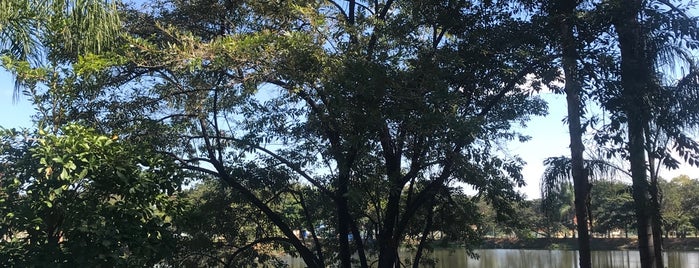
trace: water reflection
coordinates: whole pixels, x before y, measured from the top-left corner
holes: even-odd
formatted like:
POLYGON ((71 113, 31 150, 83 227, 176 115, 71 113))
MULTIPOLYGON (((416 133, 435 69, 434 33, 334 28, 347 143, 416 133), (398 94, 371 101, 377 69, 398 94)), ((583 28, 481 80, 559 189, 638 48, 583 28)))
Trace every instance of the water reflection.
MULTIPOLYGON (((537 267, 546 268, 578 268, 578 252, 566 250, 514 250, 496 249, 494 250, 481 250, 475 251, 480 255, 480 259, 473 259, 469 258, 461 251, 438 250, 434 252, 432 256, 438 259, 437 268, 457 267, 480 268, 506 267, 521 268, 537 267)), ((640 267, 639 259, 639 255, 637 251, 592 251, 592 261, 593 267, 606 268, 631 268, 640 267)), ((699 267, 699 252, 682 252, 675 251, 664 253, 664 257, 667 267, 699 267)))
MULTIPOLYGON (((578 252, 569 250, 526 250, 492 249, 475 251, 481 257, 477 259, 470 258, 463 250, 457 250, 439 249, 426 256, 436 259, 436 264, 432 266, 420 266, 424 267, 447 268, 457 267, 476 268, 496 268, 500 267, 525 268, 537 267, 544 268, 578 268, 578 252)), ((592 267, 601 268, 633 268, 640 267, 638 251, 592 251, 592 267)), ((699 267, 699 252, 667 251, 663 256, 667 267, 699 267)), ((306 267, 299 258, 288 258, 284 260, 293 268, 306 267)))

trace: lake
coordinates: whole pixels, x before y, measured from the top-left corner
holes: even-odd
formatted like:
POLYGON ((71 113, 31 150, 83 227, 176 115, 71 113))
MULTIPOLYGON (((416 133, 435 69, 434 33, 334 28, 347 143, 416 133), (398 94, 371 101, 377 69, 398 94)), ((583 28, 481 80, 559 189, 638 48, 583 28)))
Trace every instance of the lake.
MULTIPOLYGON (((434 256, 439 260, 435 267, 461 267, 484 268, 502 267, 523 268, 535 267, 546 268, 571 268, 578 267, 578 252, 570 250, 528 250, 506 249, 490 249, 488 250, 478 250, 479 259, 470 259, 466 255, 446 250, 441 250, 434 252, 434 256)), ((593 267, 603 268, 607 267, 612 268, 631 268, 640 267, 639 258, 639 253, 636 251, 592 251, 592 261, 593 267)), ((694 267, 699 268, 699 252, 682 252, 674 251, 664 253, 665 263, 666 267, 694 267)))
MULTIPOLYGON (((571 250, 531 250, 509 249, 493 249, 475 250, 480 255, 480 259, 471 259, 461 250, 438 249, 430 255, 438 260, 434 268, 450 268, 454 267, 475 268, 496 268, 500 267, 521 268, 537 267, 542 268, 578 268, 578 252, 571 250)), ((639 255, 637 251, 592 251, 592 267, 601 268, 631 268, 640 267, 639 260, 639 255)), ((671 268, 699 268, 699 251, 670 251, 664 253, 665 265, 671 268)), ((290 257, 287 261, 292 268, 305 267, 300 259, 290 257)))

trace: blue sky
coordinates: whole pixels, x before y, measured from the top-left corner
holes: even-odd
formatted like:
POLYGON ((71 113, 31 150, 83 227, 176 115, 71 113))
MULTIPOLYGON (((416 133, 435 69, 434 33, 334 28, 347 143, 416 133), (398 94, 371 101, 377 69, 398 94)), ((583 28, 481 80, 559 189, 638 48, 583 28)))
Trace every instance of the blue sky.
MULTIPOLYGON (((569 155, 569 140, 567 126, 563 123, 566 113, 565 96, 549 93, 542 93, 541 97, 549 103, 549 115, 544 117, 534 117, 528 124, 527 128, 523 129, 523 133, 533 138, 525 143, 514 142, 508 143, 502 150, 505 154, 518 155, 527 162, 523 172, 527 185, 520 190, 529 198, 540 198, 539 184, 544 168, 542 163, 545 158, 554 156, 569 155)), ((17 103, 12 103, 13 85, 13 80, 10 74, 0 69, 0 126, 7 128, 32 127, 31 117, 34 113, 34 109, 26 98, 22 97, 17 103)), ((682 174, 686 174, 693 178, 699 177, 699 168, 683 165, 679 170, 669 171, 661 171, 661 176, 665 178, 672 178, 682 174)))
POLYGON ((9 128, 32 127, 31 117, 34 113, 34 110, 29 101, 22 96, 17 103, 13 103, 14 81, 10 73, 6 72, 4 69, 0 71, 0 127, 9 128))
MULTIPOLYGON (((512 142, 508 144, 509 150, 512 154, 517 154, 528 163, 523 170, 524 177, 527 185, 521 189, 530 199, 540 197, 540 189, 539 191, 540 178, 544 171, 543 160, 549 157, 562 156, 570 156, 567 125, 562 120, 567 117, 567 109, 565 95, 558 95, 550 93, 542 93, 540 96, 549 103, 549 114, 544 117, 537 117, 532 119, 523 131, 523 133, 532 137, 532 139, 524 143, 512 142)), ((665 169, 661 170, 659 174, 661 178, 670 179, 682 175, 688 175, 692 178, 699 178, 699 168, 690 166, 686 164, 682 164, 678 170, 669 170, 665 169)), ((630 178, 620 177, 616 179, 629 183, 631 182, 630 178)))

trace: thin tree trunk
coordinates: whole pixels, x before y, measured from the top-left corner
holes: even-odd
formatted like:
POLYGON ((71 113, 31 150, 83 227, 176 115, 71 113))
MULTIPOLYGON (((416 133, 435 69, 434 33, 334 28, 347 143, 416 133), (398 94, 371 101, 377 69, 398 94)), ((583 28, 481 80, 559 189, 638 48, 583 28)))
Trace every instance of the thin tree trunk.
POLYGON ((359 257, 360 263, 360 267, 364 268, 368 268, 368 262, 365 251, 364 246, 364 242, 358 227, 355 220, 349 214, 350 222, 350 226, 353 237, 355 242, 356 250, 357 253, 359 257))
POLYGON ((430 206, 426 209, 428 209, 428 213, 425 225, 423 230, 422 233, 421 239, 418 245, 416 254, 415 255, 413 263, 413 268, 418 268, 427 239, 429 233, 432 227, 433 223, 434 212, 432 206, 430 206))
POLYGON ((350 224, 348 200, 347 198, 348 186, 343 176, 340 176, 338 186, 338 193, 336 197, 337 215, 337 222, 339 245, 340 268, 351 268, 351 254, 349 244, 350 224))
POLYGON ((582 105, 580 97, 581 95, 581 84, 579 80, 578 68, 577 63, 578 55, 574 33, 573 22, 574 14, 577 4, 575 0, 561 0, 558 5, 560 14, 554 14, 559 20, 560 25, 562 57, 562 61, 565 78, 565 88, 567 104, 568 118, 568 124, 570 140, 571 160, 575 200, 575 211, 577 222, 579 257, 579 263, 581 268, 591 268, 590 239, 588 225, 588 209, 587 202, 589 195, 590 184, 588 179, 588 175, 585 169, 583 156, 584 148, 582 137, 584 130, 581 126, 581 117, 582 105))
MULTIPOLYGON (((577 222, 578 241, 580 256, 580 267, 585 268, 591 267, 590 236, 588 226, 587 203, 590 185, 587 172, 584 167, 583 157, 584 147, 582 143, 582 135, 583 131, 580 124, 580 104, 579 93, 574 90, 570 90, 566 89, 568 108, 568 114, 569 128, 571 143, 571 153, 572 175, 574 184, 575 200, 575 211, 577 222)), ((568 80, 566 77, 566 88, 568 88, 568 80)))
POLYGON ((385 209, 383 225, 379 234, 379 252, 378 267, 392 267, 396 265, 400 265, 398 257, 398 251, 399 239, 397 239, 399 231, 399 222, 401 198, 402 190, 406 182, 401 181, 401 152, 396 150, 393 142, 388 131, 388 127, 384 126, 381 133, 381 144, 386 167, 386 173, 391 185, 389 188, 388 198, 385 209))
POLYGON ((306 218, 306 224, 308 228, 314 242, 316 253, 318 258, 318 262, 321 266, 325 266, 324 260, 325 260, 322 250, 322 244, 321 244, 314 226, 311 221, 311 216, 304 200, 303 193, 299 193, 299 202, 306 218))
MULTIPOLYGON (((652 135, 650 127, 650 124, 647 124, 645 130, 646 147, 645 147, 648 159, 648 167, 650 179, 649 189, 652 220, 651 220, 655 256, 659 256, 656 259, 656 265, 659 267, 664 267, 662 256, 663 235, 662 230, 662 219, 660 207, 660 190, 658 184, 658 180, 659 172, 658 168, 662 162, 662 158, 657 157, 653 152, 658 147, 658 143, 661 143, 660 139, 660 135, 652 135)), ((663 145, 667 147, 667 142, 663 145)))
POLYGON ((659 193, 657 172, 651 171, 651 179, 649 192, 650 194, 650 204, 652 235, 653 238, 654 252, 657 267, 664 267, 664 262, 662 256, 662 246, 663 242, 662 233, 662 228, 659 193))

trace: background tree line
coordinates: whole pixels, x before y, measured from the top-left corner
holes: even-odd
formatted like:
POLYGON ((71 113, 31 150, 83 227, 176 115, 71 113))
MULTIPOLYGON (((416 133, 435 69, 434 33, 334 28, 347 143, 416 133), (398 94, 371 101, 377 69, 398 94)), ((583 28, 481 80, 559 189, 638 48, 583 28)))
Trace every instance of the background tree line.
MULTIPOLYGON (((522 239, 529 239, 539 237, 565 237, 569 238, 576 237, 576 224, 573 204, 572 185, 567 184, 564 191, 548 196, 549 200, 543 199, 525 200, 518 213, 518 218, 522 219, 522 225, 504 228, 499 226, 498 222, 492 219, 484 226, 486 235, 496 237, 516 237, 522 239)), ((591 193, 590 211, 592 236, 600 238, 627 238, 636 236, 634 214, 634 203, 629 183, 611 180, 596 181, 591 193)), ((699 179, 690 179, 686 174, 669 180, 659 179, 661 198, 662 229, 664 238, 674 237, 679 238, 699 235, 699 214, 696 209, 697 192, 699 185, 699 179)), ((486 216, 489 209, 485 204, 482 210, 486 216)))

